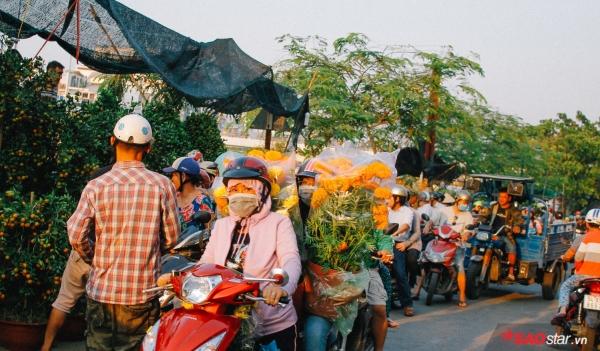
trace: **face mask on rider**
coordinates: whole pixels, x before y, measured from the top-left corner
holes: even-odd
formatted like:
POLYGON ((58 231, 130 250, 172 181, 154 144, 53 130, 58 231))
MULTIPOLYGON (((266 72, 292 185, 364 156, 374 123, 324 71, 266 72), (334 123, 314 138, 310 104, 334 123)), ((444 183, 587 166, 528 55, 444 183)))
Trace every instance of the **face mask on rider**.
POLYGON ((307 205, 310 205, 312 196, 315 190, 316 190, 316 186, 310 185, 300 185, 298 191, 299 196, 303 203, 307 205))
POLYGON ((469 206, 465 204, 460 204, 458 207, 461 212, 467 212, 469 208, 469 206))
POLYGON ((229 205, 228 206, 231 213, 239 217, 244 218, 250 216, 255 210, 259 204, 259 200, 258 196, 254 194, 242 193, 236 193, 228 196, 229 205))

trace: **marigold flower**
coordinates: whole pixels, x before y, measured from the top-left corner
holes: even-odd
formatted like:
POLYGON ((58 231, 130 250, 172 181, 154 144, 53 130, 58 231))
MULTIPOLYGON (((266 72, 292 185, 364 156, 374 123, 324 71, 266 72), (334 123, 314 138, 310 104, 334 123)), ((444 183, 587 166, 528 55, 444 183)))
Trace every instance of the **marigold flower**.
POLYGON ((349 170, 353 167, 352 161, 349 159, 344 157, 340 157, 338 158, 334 158, 327 161, 328 163, 337 169, 338 173, 342 173, 349 170))
POLYGON ((283 201, 283 207, 287 209, 290 209, 298 205, 299 201, 299 197, 296 195, 292 195, 288 197, 283 201))
POLYGON ((278 166, 272 166, 268 168, 268 172, 270 177, 273 181, 279 181, 279 180, 282 176, 284 173, 284 171, 282 167, 278 166))
POLYGON ((379 187, 379 184, 377 182, 369 181, 364 184, 364 187, 369 190, 373 191, 379 187))
POLYGON ((338 191, 338 187, 339 185, 335 178, 333 177, 324 177, 319 179, 319 186, 329 193, 333 193, 337 191, 338 191))
POLYGON ((273 197, 277 197, 281 191, 280 185, 276 183, 272 183, 271 186, 271 196, 273 197))
POLYGON ((264 158, 269 161, 279 161, 283 159, 283 155, 281 152, 272 150, 271 150, 264 152, 264 158))
POLYGON ((320 174, 324 175, 328 175, 330 176, 334 174, 334 170, 330 167, 320 160, 316 160, 313 166, 315 171, 320 174))
POLYGON ((254 150, 250 150, 247 154, 249 156, 258 158, 263 159, 265 158, 265 155, 263 151, 258 149, 252 149, 254 150))
POLYGON ((226 198, 227 196, 227 190, 225 186, 223 185, 221 186, 220 186, 214 190, 213 194, 215 198, 226 198))
POLYGON ((375 189, 374 193, 374 197, 378 199, 387 199, 391 197, 392 196, 391 191, 391 190, 385 187, 379 187, 375 189))
POLYGON ((317 208, 321 206, 324 201, 328 198, 328 193, 325 189, 321 188, 317 188, 313 194, 312 196, 311 203, 311 208, 317 208))

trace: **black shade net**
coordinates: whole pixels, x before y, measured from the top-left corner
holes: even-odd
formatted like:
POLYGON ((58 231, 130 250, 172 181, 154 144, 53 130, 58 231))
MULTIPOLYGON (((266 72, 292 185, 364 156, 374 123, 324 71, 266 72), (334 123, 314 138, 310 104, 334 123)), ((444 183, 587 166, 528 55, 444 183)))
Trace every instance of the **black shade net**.
POLYGON ((261 107, 279 116, 296 117, 305 107, 306 99, 297 95, 295 91, 274 82, 271 68, 250 57, 239 48, 233 39, 219 39, 205 44, 184 36, 113 0, 1 0, 0 5, 0 30, 11 37, 22 38, 38 35, 45 39, 53 32, 51 39, 75 57, 79 48, 78 58, 85 65, 100 72, 111 74, 156 73, 166 82, 184 95, 193 105, 212 108, 219 112, 235 114, 261 107))

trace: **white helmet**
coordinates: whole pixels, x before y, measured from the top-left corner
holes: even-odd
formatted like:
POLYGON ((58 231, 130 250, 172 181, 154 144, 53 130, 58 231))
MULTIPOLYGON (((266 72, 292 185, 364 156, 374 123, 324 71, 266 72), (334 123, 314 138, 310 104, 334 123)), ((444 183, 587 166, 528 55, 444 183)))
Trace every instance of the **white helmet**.
POLYGON ((151 124, 143 117, 136 114, 130 114, 121 118, 116 124, 113 131, 114 136, 120 141, 129 144, 145 145, 153 141, 151 124))
POLYGON ((393 196, 408 197, 408 190, 404 187, 400 185, 395 185, 397 186, 392 187, 391 192, 393 196))
POLYGON ((600 208, 597 208, 589 210, 585 217, 585 222, 599 226, 600 226, 600 208))

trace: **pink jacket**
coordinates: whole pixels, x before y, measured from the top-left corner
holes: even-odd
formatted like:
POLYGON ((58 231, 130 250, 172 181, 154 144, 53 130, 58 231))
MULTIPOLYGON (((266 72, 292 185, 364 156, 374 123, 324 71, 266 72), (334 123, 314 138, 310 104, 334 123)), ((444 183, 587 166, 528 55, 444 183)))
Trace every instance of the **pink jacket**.
MULTIPOLYGON (((249 230, 250 241, 244 265, 244 273, 256 277, 269 277, 271 270, 277 267, 282 268, 289 274, 289 283, 283 287, 291 298, 296 289, 301 273, 301 263, 295 235, 292 224, 289 218, 270 211, 271 203, 269 198, 262 211, 250 217, 249 230)), ((254 310, 254 315, 256 322, 256 333, 258 337, 272 334, 283 330, 294 325, 297 321, 297 316, 292 302, 285 307, 273 307, 260 302, 254 310)), ((231 245, 232 234, 237 218, 229 216, 216 221, 209 241, 200 262, 224 265, 231 245)))

